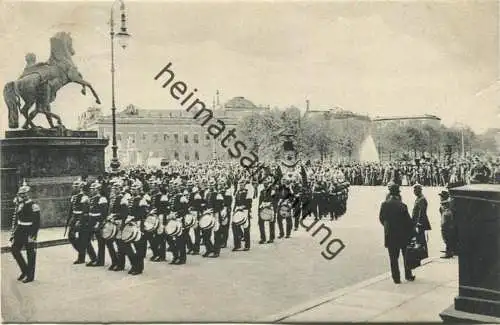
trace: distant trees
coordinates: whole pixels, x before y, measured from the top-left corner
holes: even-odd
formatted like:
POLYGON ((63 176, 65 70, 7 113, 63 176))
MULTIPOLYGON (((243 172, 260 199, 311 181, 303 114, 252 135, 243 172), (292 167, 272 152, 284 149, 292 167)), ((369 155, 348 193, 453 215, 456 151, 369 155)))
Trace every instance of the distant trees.
POLYGON ((425 153, 435 156, 443 157, 445 146, 450 145, 453 153, 460 154, 462 146, 462 133, 465 153, 477 153, 488 152, 499 153, 495 137, 498 131, 492 131, 483 135, 477 135, 469 127, 456 125, 449 127, 442 125, 437 126, 426 124, 421 126, 415 125, 401 125, 397 123, 387 123, 381 127, 373 128, 368 121, 348 115, 333 117, 331 113, 327 112, 306 117, 300 115, 300 110, 295 107, 291 107, 285 110, 273 109, 261 114, 255 114, 244 117, 237 128, 241 136, 241 140, 258 154, 261 160, 278 158, 282 149, 282 140, 279 135, 281 131, 286 130, 295 134, 296 147, 305 156, 325 159, 334 157, 341 158, 355 158, 355 154, 370 130, 382 159, 410 159, 421 156, 425 153))

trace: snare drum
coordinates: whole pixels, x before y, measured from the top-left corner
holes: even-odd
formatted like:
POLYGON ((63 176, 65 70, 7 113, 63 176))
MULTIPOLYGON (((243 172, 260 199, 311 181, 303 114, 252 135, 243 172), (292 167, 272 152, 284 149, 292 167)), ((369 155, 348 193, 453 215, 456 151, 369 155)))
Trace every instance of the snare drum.
POLYGON ((287 203, 289 202, 284 202, 279 208, 279 215, 284 218, 290 218, 292 217, 291 206, 287 203))
POLYGON ((121 237, 122 240, 127 243, 134 241, 138 241, 141 236, 137 233, 141 233, 138 225, 134 222, 130 222, 126 224, 125 225, 122 230, 121 237))
POLYGON ((144 231, 147 232, 154 232, 158 227, 160 223, 159 217, 155 214, 149 214, 144 221, 144 231))
POLYGON ((186 228, 190 228, 194 226, 195 226, 197 220, 197 216, 196 212, 192 211, 184 216, 184 225, 186 228))
POLYGON ((246 210, 239 210, 235 212, 233 216, 233 223, 238 226, 244 225, 248 219, 248 211, 246 210))
POLYGON ((106 221, 103 225, 101 229, 101 235, 103 239, 107 240, 114 239, 117 233, 118 229, 117 225, 112 221, 106 221))
POLYGON ((269 205, 261 205, 261 207, 259 209, 259 216, 261 220, 266 221, 272 221, 274 217, 274 212, 272 207, 269 203, 269 205))
POLYGON ((200 218, 199 223, 199 228, 203 230, 212 228, 215 224, 215 218, 214 218, 212 213, 210 212, 208 213, 206 213, 200 218))
POLYGON ((169 236, 179 236, 182 232, 182 222, 178 220, 169 220, 166 225, 165 228, 165 233, 169 236))

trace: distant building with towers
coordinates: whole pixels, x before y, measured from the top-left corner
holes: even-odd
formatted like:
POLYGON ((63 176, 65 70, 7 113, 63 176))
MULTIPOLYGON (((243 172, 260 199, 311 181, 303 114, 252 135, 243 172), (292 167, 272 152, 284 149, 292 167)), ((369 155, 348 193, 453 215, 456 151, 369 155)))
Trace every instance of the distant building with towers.
MULTIPOLYGON (((213 139, 207 132, 206 127, 200 125, 199 121, 193 118, 194 114, 183 109, 144 109, 131 104, 122 111, 116 113, 116 131, 118 151, 118 158, 123 166, 146 165, 151 158, 164 158, 169 160, 186 161, 204 161, 212 159, 229 159, 227 150, 221 147, 219 141, 213 139)), ((269 107, 258 106, 242 96, 234 97, 221 106, 218 91, 212 105, 213 116, 223 121, 228 129, 237 126, 240 119, 246 115, 268 111, 269 107)), ((96 130, 99 136, 112 139, 112 120, 111 115, 104 115, 100 109, 91 107, 79 117, 79 129, 96 130)), ((112 155, 111 143, 106 149, 105 155, 108 166, 112 155)))

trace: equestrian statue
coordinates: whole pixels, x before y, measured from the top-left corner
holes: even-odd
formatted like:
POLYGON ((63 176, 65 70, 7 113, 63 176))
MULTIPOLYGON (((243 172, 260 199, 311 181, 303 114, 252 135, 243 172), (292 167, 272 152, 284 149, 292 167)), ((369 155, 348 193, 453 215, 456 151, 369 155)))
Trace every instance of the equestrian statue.
POLYGON ((51 112, 50 105, 56 98, 57 91, 66 85, 72 82, 82 85, 81 94, 86 95, 86 86, 90 89, 95 98, 97 105, 101 103, 97 94, 90 83, 84 80, 72 59, 75 52, 73 48, 72 39, 70 33, 64 32, 59 32, 50 39, 51 50, 49 60, 45 62, 36 63, 36 57, 33 53, 29 53, 25 56, 26 62, 26 66, 20 78, 15 81, 8 82, 4 87, 3 94, 8 110, 9 128, 14 129, 19 127, 19 110, 25 118, 25 122, 22 128, 27 129, 43 128, 34 124, 33 120, 38 113, 44 113, 51 128, 55 127, 52 118, 56 119, 57 123, 57 128, 65 129, 59 116, 51 112), (30 108, 35 104, 35 109, 29 112, 30 108), (24 104, 21 108, 21 97, 24 104))

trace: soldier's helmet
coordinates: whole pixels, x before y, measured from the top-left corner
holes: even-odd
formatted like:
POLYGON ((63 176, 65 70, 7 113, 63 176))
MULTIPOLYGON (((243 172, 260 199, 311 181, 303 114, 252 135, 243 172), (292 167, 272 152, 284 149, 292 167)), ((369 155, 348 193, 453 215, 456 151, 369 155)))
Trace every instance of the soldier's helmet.
POLYGON ((93 182, 90 186, 90 189, 93 190, 99 190, 101 188, 101 184, 98 182, 97 181, 93 182))
POLYGON ((18 194, 22 194, 29 193, 31 189, 27 184, 25 180, 23 180, 23 184, 19 187, 18 192, 18 194))
POLYGON ((72 183, 72 185, 74 189, 78 189, 83 186, 83 180, 82 182, 81 178, 80 178, 76 180, 72 183))

